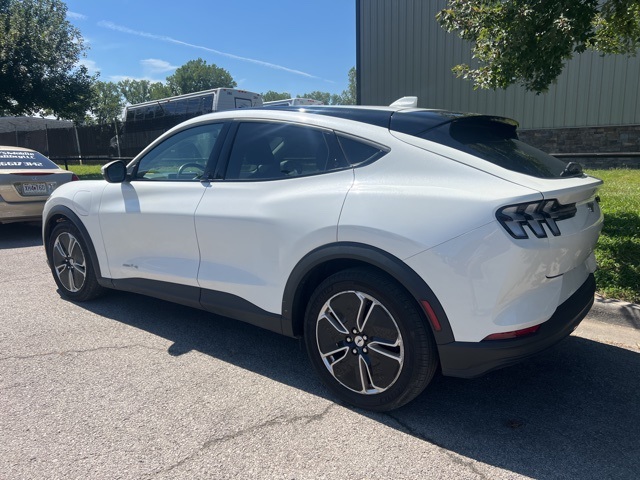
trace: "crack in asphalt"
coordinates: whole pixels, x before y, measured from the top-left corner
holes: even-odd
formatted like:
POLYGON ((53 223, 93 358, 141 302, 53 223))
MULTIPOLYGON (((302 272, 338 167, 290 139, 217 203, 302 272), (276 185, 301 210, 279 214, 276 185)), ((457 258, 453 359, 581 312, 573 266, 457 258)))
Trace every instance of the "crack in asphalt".
POLYGON ((0 362, 12 360, 26 360, 51 356, 63 356, 76 354, 91 353, 106 350, 124 350, 132 348, 141 348, 165 353, 167 349, 155 348, 139 344, 131 344, 133 345, 115 346, 104 346, 82 350, 68 350, 48 352, 33 354, 32 355, 0 357, 0 362))
POLYGON ((157 470, 145 476, 149 478, 158 474, 164 474, 169 473, 187 463, 195 458, 201 453, 216 445, 250 434, 252 434, 266 428, 274 426, 292 424, 302 421, 306 424, 316 421, 322 420, 333 408, 338 406, 335 404, 330 404, 322 411, 316 414, 295 416, 290 418, 286 416, 278 416, 259 424, 248 427, 226 435, 208 440, 201 445, 198 449, 169 467, 157 470))

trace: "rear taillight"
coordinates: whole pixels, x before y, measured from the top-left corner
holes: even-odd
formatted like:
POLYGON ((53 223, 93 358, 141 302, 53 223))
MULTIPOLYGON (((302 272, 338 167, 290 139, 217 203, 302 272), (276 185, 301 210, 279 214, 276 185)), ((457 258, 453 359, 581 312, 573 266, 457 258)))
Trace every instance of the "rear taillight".
POLYGON ((76 174, 72 174, 71 182, 72 181, 78 181, 79 179, 79 178, 76 174))
POLYGON ((540 327, 540 324, 535 326, 523 329, 514 331, 498 333, 492 334, 484 338, 483 341, 492 340, 498 340, 511 339, 518 338, 536 333, 540 327))
POLYGON ((512 237, 519 239, 523 239, 530 238, 525 227, 538 238, 548 238, 547 229, 555 236, 562 235, 556 222, 573 217, 577 211, 575 203, 566 205, 561 205, 556 199, 512 205, 503 207, 497 211, 496 218, 512 237))

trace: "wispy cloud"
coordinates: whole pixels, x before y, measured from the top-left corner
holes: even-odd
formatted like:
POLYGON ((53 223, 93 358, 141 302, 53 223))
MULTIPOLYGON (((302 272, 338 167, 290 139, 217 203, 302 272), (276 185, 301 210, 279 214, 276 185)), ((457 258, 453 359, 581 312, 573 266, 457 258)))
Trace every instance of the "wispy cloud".
POLYGON ((145 59, 140 61, 145 73, 149 74, 164 73, 169 72, 174 70, 179 67, 172 65, 168 62, 160 59, 145 59))
POLYGON ((237 60, 251 63, 269 68, 280 70, 309 78, 319 79, 331 83, 336 82, 313 75, 306 72, 290 68, 280 65, 251 58, 239 56, 204 46, 190 43, 167 36, 154 34, 135 30, 106 21, 100 21, 98 25, 105 28, 120 32, 160 41, 171 43, 205 51, 229 58, 237 60))
POLYGON ((77 20, 86 20, 88 17, 86 15, 75 12, 67 11, 67 18, 77 20))

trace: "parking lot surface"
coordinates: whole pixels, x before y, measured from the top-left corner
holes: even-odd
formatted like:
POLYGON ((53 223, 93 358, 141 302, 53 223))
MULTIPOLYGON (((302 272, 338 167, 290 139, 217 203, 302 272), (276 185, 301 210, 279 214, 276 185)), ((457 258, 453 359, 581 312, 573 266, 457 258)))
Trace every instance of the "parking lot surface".
POLYGON ((140 479, 249 478, 253 479, 478 478, 640 478, 640 313, 635 306, 602 301, 573 335, 543 355, 472 381, 438 377, 416 401, 392 413, 374 414, 337 404, 319 383, 298 341, 201 311, 134 294, 115 292, 90 303, 76 304, 61 299, 46 264, 38 225, 0 225, 0 433, 0 479, 140 479))

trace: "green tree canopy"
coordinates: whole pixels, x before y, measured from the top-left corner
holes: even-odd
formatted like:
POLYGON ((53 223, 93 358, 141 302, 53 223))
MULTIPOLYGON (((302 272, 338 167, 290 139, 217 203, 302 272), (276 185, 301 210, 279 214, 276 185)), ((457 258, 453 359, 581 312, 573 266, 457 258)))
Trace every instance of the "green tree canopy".
POLYGON ((92 88, 92 98, 90 110, 96 123, 101 124, 111 123, 115 119, 121 119, 124 103, 120 91, 119 85, 113 82, 96 81, 92 88))
POLYGON ((348 87, 343 92, 341 96, 341 104, 346 105, 355 105, 357 102, 356 77, 356 68, 352 67, 348 73, 348 87))
POLYGON ((337 105, 341 104, 341 95, 337 94, 333 94, 329 92, 317 91, 313 91, 311 92, 297 95, 301 98, 308 98, 320 101, 327 105, 337 105))
POLYGON ((177 69, 172 76, 167 77, 167 84, 173 95, 178 95, 216 88, 235 88, 237 85, 228 71, 213 64, 207 65, 207 62, 200 58, 189 61, 177 69))
POLYGON ((61 0, 0 0, 0 113, 12 115, 32 114, 40 110, 47 110, 62 118, 77 119, 83 118, 90 104, 92 79, 85 67, 77 64, 85 50, 83 39, 79 31, 66 20, 67 7, 61 0))
POLYGON ((634 55, 640 46, 640 0, 448 0, 448 6, 437 15, 438 22, 448 31, 457 33, 460 37, 473 43, 473 53, 478 65, 461 64, 453 68, 458 76, 472 80, 476 87, 493 89, 506 87, 512 84, 520 84, 530 91, 545 92, 563 70, 564 63, 575 54, 590 49, 607 54, 623 54, 634 55))
POLYGON ((283 100, 291 98, 290 94, 286 92, 279 93, 272 90, 269 90, 269 91, 262 93, 262 98, 264 102, 270 101, 283 100))
POLYGON ((120 92, 128 104, 136 104, 168 97, 172 95, 171 90, 164 84, 160 82, 153 82, 146 80, 125 79, 118 82, 118 85, 120 92))

